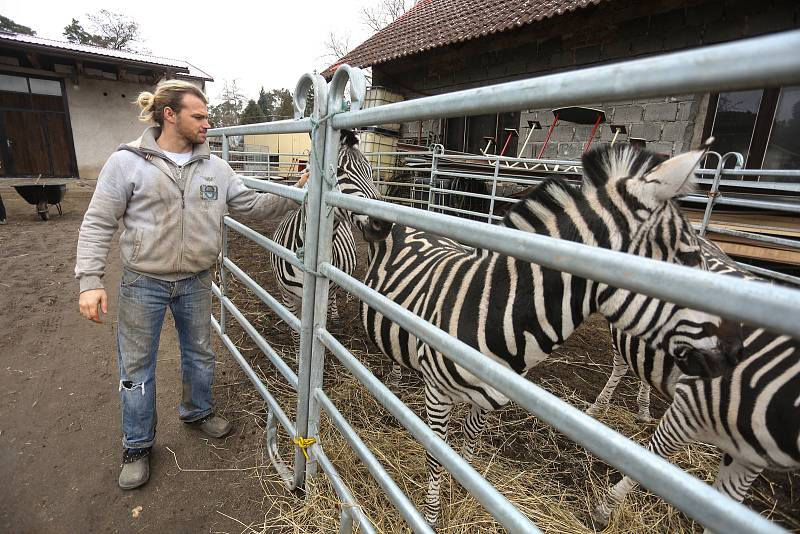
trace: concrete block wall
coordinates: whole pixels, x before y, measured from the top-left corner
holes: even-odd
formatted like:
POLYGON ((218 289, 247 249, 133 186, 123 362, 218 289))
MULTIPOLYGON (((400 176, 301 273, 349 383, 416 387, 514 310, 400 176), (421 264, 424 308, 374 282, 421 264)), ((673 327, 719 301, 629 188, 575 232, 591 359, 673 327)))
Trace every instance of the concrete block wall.
MULTIPOLYGON (((800 27, 800 4, 795 0, 649 0, 645 2, 608 1, 514 30, 464 42, 374 66, 372 83, 386 86, 403 94, 408 99, 536 76, 727 41, 800 27)), ((585 103, 586 106, 604 109, 608 121, 599 132, 601 142, 610 140, 609 124, 626 124, 630 136, 647 138, 649 148, 668 153, 676 153, 699 143, 706 114, 707 95, 665 95, 661 98, 625 102, 585 103)), ((587 139, 581 131, 562 130, 560 124, 555 134, 555 148, 548 148, 547 156, 560 156, 575 152, 575 145, 587 139)), ((527 134, 527 119, 536 117, 546 129, 552 121, 550 110, 520 110, 520 144, 527 134)), ((541 142, 544 134, 535 131, 532 139, 541 142)))
MULTIPOLYGON (((693 119, 701 105, 701 99, 696 95, 687 94, 656 99, 591 104, 587 106, 605 111, 606 121, 600 125, 593 139, 592 146, 611 142, 614 136, 610 125, 625 125, 628 134, 619 134, 616 142, 627 142, 629 137, 644 138, 648 148, 660 152, 672 155, 685 151, 691 147, 693 142, 693 119)), ((543 154, 544 158, 568 158, 579 157, 592 129, 592 125, 578 125, 559 120, 543 154), (576 145, 581 147, 576 152, 576 145)), ((534 157, 538 154, 550 127, 554 120, 554 115, 551 110, 527 110, 520 113, 520 149, 529 132, 528 121, 538 120, 543 127, 533 131, 529 142, 521 154, 525 157, 534 157)))

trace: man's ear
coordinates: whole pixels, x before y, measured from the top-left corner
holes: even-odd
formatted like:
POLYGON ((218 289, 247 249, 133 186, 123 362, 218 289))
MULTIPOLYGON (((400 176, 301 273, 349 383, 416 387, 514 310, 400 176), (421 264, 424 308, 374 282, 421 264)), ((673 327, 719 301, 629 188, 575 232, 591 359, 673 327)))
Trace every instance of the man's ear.
POLYGON ((163 119, 168 122, 173 123, 176 119, 176 114, 172 108, 170 107, 165 107, 163 111, 163 119))

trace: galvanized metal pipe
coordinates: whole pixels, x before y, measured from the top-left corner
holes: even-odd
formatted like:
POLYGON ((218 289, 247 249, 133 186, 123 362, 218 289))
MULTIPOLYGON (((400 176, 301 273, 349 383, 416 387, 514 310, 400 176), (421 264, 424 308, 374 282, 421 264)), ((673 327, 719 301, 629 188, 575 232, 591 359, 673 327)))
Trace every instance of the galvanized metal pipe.
POLYGON ((292 387, 297 390, 298 381, 297 376, 294 371, 290 368, 265 339, 258 332, 229 298, 221 294, 216 285, 212 283, 212 291, 219 297, 221 305, 228 309, 240 325, 292 387))
POLYGON ((216 320, 212 318, 212 326, 218 333, 223 343, 243 370, 262 398, 268 405, 270 410, 275 414, 281 424, 290 436, 296 435, 295 426, 287 416, 279 404, 237 348, 228 335, 222 334, 219 325, 216 320))
POLYGON ((313 444, 308 450, 309 455, 312 459, 311 463, 318 463, 326 474, 343 506, 348 508, 350 513, 358 525, 359 532, 363 532, 366 534, 376 534, 374 527, 364 513, 357 501, 343 481, 337 470, 324 451, 323 447, 319 444, 313 444))
POLYGON ((295 331, 299 331, 301 328, 300 320, 296 317, 284 306, 273 297, 254 280, 237 266, 230 258, 225 258, 223 262, 230 272, 255 294, 258 298, 272 310, 295 331))
POLYGON ((756 241, 773 244, 793 249, 800 250, 800 240, 797 240, 782 238, 750 232, 729 229, 713 226, 708 226, 706 229, 707 231, 725 235, 747 238, 756 241))
POLYGON ((259 233, 240 222, 230 217, 226 216, 224 220, 225 227, 230 227, 271 253, 276 255, 285 261, 300 269, 304 268, 303 263, 298 259, 296 254, 283 246, 259 233))
MULTIPOLYGON (((540 532, 531 521, 492 486, 465 460, 430 429, 427 424, 400 400, 327 331, 318 328, 317 336, 325 345, 353 374, 388 411, 422 444, 425 449, 431 452, 463 487, 472 495, 510 532, 526 533, 540 532)), ((340 275, 350 280, 355 280, 326 263, 322 268, 327 276, 335 272, 335 277, 330 277, 339 283, 340 275)), ((372 291, 363 285, 353 294, 360 298, 364 288, 367 292, 372 291)))
MULTIPOLYGON (((423 517, 405 494, 389 475, 379 461, 323 390, 317 389, 314 393, 322 408, 327 413, 330 420, 367 468, 372 476, 382 489, 386 497, 397 509, 401 516, 415 532, 434 532, 428 525, 423 517)), ((328 331, 317 332, 317 336, 328 334, 323 343, 327 341, 332 337, 328 331)))
MULTIPOLYGON (((616 467, 644 486, 655 491, 666 500, 715 532, 770 533, 785 533, 784 530, 661 458, 655 455, 586 414, 561 400, 505 366, 498 363, 329 264, 320 265, 320 270, 324 275, 427 344, 508 397, 608 463, 616 467)), ((386 394, 372 382, 358 378, 369 388, 383 393, 376 399, 382 402, 387 399, 386 394)), ((458 466, 457 462, 450 464, 442 462, 450 470, 458 466)), ((453 461, 445 455, 439 460, 453 461)), ((429 440, 422 443, 428 448, 429 440)), ((392 411, 389 403, 383 404, 392 411)), ((489 228, 485 223, 475 223, 489 228)))
MULTIPOLYGON (((739 198, 727 196, 722 196, 715 199, 715 204, 724 205, 754 208, 800 214, 800 203, 793 203, 752 199, 739 198)), ((706 204, 709 202, 709 198, 691 194, 681 198, 680 200, 690 202, 706 204)))
POLYGON ((304 201, 306 192, 305 190, 297 187, 289 186, 267 181, 246 177, 241 177, 244 184, 253 189, 279 195, 286 198, 289 198, 300 204, 304 201))
POLYGON ((325 199, 328 204, 445 236, 464 244, 513 256, 526 261, 673 302, 695 309, 704 310, 744 322, 761 325, 775 332, 800 337, 800 291, 773 286, 765 287, 762 283, 742 280, 651 259, 521 231, 419 210, 378 201, 358 198, 332 191, 325 199))
MULTIPOLYGON (((310 175, 305 209, 304 256, 303 264, 305 273, 315 271, 317 263, 319 224, 322 207, 323 177, 325 172, 324 163, 327 129, 324 125, 319 126, 319 121, 327 115, 328 103, 328 88, 324 79, 318 74, 305 74, 298 82, 294 94, 295 118, 302 116, 306 107, 306 96, 309 91, 313 92, 314 104, 309 125, 313 125, 312 136, 312 145, 309 161, 310 175)), ((317 277, 304 275, 302 296, 300 343, 300 353, 298 375, 297 429, 300 437, 309 437, 317 429, 309 430, 310 406, 312 399, 313 331, 317 277)), ((295 454, 295 479, 298 485, 303 485, 306 476, 313 476, 316 469, 316 462, 307 463, 299 447, 295 454)))
POLYGON ((337 129, 425 119, 456 117, 530 109, 563 107, 591 102, 610 102, 678 94, 726 91, 796 85, 800 80, 800 31, 786 32, 672 53, 549 75, 378 106, 333 117, 332 124, 337 129), (736 68, 731 68, 731 58, 735 58, 736 68))
POLYGON ((312 131, 312 122, 310 118, 294 120, 293 119, 269 122, 209 129, 207 134, 209 137, 222 136, 224 140, 227 136, 237 135, 268 134, 303 133, 312 131))
POLYGON ((790 275, 741 262, 735 262, 741 267, 756 274, 766 277, 794 284, 800 286, 800 278, 790 275))

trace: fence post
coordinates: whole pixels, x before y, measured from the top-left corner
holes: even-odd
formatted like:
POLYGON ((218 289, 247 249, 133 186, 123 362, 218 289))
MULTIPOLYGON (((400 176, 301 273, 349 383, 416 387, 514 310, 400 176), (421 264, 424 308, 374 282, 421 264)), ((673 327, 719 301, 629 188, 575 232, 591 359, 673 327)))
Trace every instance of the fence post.
POLYGON ((443 145, 435 144, 432 151, 431 173, 429 185, 428 200, 428 204, 427 211, 435 211, 430 208, 433 203, 434 199, 432 190, 435 185, 438 172, 438 158, 444 151, 443 145))
POLYGON ((229 140, 227 134, 222 134, 222 149, 221 156, 224 161, 229 162, 229 140))
MULTIPOLYGON (((336 71, 328 89, 328 102, 327 109, 330 116, 344 108, 344 91, 346 84, 350 83, 351 110, 359 110, 363 102, 366 90, 366 82, 362 70, 342 64, 336 71)), ((320 407, 314 393, 322 384, 324 365, 325 346, 316 336, 312 334, 312 347, 308 387, 309 395, 307 418, 307 436, 317 436, 319 429, 320 407)), ((336 186, 338 157, 340 145, 340 132, 334 129, 329 119, 325 124, 324 176, 320 183, 322 199, 336 186)), ((317 219, 319 223, 317 235, 314 272, 318 272, 319 264, 331 261, 332 236, 334 215, 332 207, 320 201, 317 219)), ((313 331, 326 327, 329 287, 329 280, 318 275, 315 287, 313 318, 313 331)), ((309 462, 306 466, 306 478, 314 477, 317 467, 316 462, 309 462)))
POLYGON ((489 211, 487 223, 492 224, 493 220, 494 207, 495 201, 496 191, 500 165, 500 160, 499 156, 495 162, 495 167, 493 175, 492 184, 492 190, 489 211))
MULTIPOLYGON (((307 274, 304 275, 302 300, 300 342, 300 355, 298 363, 298 394, 296 418, 296 437, 306 438, 310 436, 308 421, 309 405, 313 392, 310 386, 313 338, 314 308, 314 300, 317 278, 309 273, 317 271, 317 248, 324 165, 324 152, 327 129, 319 126, 319 120, 327 114, 328 89, 324 78, 316 74, 305 74, 298 82, 294 94, 295 118, 301 118, 305 112, 307 92, 313 88, 314 101, 312 115, 312 144, 309 161, 310 174, 305 208, 305 232, 303 241, 304 253, 304 266, 307 274)), ((307 466, 303 450, 296 446, 294 458, 294 484, 297 489, 304 485, 307 466)))
POLYGON ((224 298, 228 296, 227 287, 227 278, 223 260, 228 256, 228 228, 223 218, 221 231, 222 233, 222 243, 221 252, 219 258, 219 269, 221 290, 222 298, 220 298, 220 335, 223 336, 226 334, 226 314, 227 312, 224 303, 224 298))
POLYGON ((717 166, 713 180, 712 185, 708 194, 709 198, 706 208, 704 212, 703 219, 699 231, 699 235, 705 236, 707 228, 713 208, 719 195, 719 183, 721 179, 725 163, 731 156, 737 158, 737 163, 735 168, 740 168, 743 163, 743 158, 741 154, 734 152, 729 152, 724 155, 719 157, 717 166))

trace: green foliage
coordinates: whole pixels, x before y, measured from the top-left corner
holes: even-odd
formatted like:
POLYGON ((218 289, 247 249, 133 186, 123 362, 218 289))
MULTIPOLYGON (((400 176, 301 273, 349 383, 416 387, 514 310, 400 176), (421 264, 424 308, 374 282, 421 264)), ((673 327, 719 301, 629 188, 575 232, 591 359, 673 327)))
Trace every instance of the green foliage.
POLYGON ((0 15, 0 30, 8 31, 21 34, 32 35, 36 35, 36 32, 30 28, 26 26, 16 23, 12 20, 4 16, 0 15))
POLYGON ((278 89, 267 91, 262 87, 259 94, 257 104, 266 120, 271 121, 287 119, 293 118, 294 109, 293 106, 293 98, 291 92, 287 89, 278 89))
POLYGON ((266 121, 265 116, 256 101, 251 99, 249 100, 247 105, 242 113, 240 120, 240 124, 252 124, 266 121))

